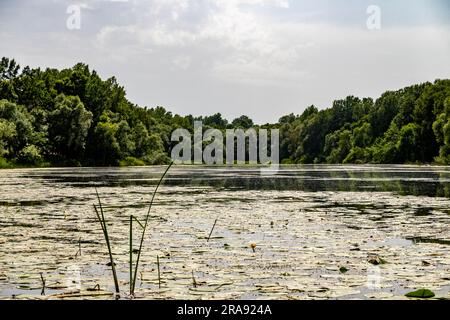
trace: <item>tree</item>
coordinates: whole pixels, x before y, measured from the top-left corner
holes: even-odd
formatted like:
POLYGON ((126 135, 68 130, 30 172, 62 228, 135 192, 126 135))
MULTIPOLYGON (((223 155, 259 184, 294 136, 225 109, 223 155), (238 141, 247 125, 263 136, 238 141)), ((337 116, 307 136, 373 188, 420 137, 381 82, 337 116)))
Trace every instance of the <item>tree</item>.
POLYGON ((418 156, 416 148, 418 147, 417 144, 419 129, 417 125, 413 123, 409 123, 408 125, 402 127, 400 131, 398 141, 396 146, 398 155, 397 159, 399 163, 414 162, 418 160, 418 156))
POLYGON ((12 60, 11 60, 5 57, 3 57, 0 62, 0 81, 5 80, 11 80, 15 78, 18 74, 20 69, 20 67, 13 58, 12 60))
POLYGON ((48 131, 53 153, 60 156, 64 159, 73 160, 82 160, 86 146, 86 140, 90 126, 91 128, 93 114, 85 109, 83 104, 77 96, 66 96, 62 94, 55 98, 55 109, 49 114, 48 119, 49 126, 48 131))
POLYGON ((439 156, 436 157, 436 161, 443 164, 450 164, 450 97, 445 100, 444 107, 444 112, 438 115, 436 120, 433 124, 433 129, 437 142, 440 146, 439 152, 439 156))
POLYGON ((0 119, 0 157, 8 156, 8 155, 12 150, 12 146, 17 135, 15 124, 4 119, 0 119))
POLYGON ((228 121, 222 117, 221 113, 216 113, 215 115, 209 116, 203 118, 203 122, 204 126, 207 126, 219 129, 224 129, 227 127, 228 123, 228 121))
POLYGON ((253 120, 251 120, 248 116, 244 115, 240 116, 242 117, 237 118, 232 121, 231 126, 233 128, 237 128, 248 129, 253 127, 254 125, 253 120))
POLYGON ((353 131, 353 135, 352 144, 353 146, 358 147, 364 148, 370 145, 372 141, 372 132, 370 123, 365 122, 360 126, 356 127, 353 131))
POLYGON ((3 121, 3 127, 5 131, 9 132, 8 137, 5 141, 11 158, 30 143, 33 143, 34 133, 33 127, 32 125, 33 119, 23 107, 2 99, 0 102, 0 117, 3 121))
POLYGON ((121 153, 120 146, 116 138, 116 134, 118 130, 119 126, 117 124, 106 121, 102 121, 97 124, 94 133, 94 142, 96 146, 94 156, 96 166, 97 165, 118 165, 120 159, 121 153))
POLYGON ((195 120, 203 121, 205 129, 214 128, 221 130, 236 128, 247 129, 253 127, 257 129, 275 128, 280 130, 280 160, 285 163, 378 163, 431 162, 450 164, 450 80, 437 80, 433 83, 428 82, 384 93, 376 100, 351 96, 333 102, 331 108, 319 109, 311 105, 298 115, 292 113, 280 118, 277 123, 258 126, 247 116, 241 116, 230 123, 219 113, 204 117, 199 117, 175 115, 161 106, 151 108, 138 106, 127 99, 125 90, 114 77, 104 80, 86 64, 80 63, 70 68, 60 70, 48 68, 44 69, 24 67, 22 71, 14 59, 2 58, 0 62, 0 147, 1 167, 15 162, 34 163, 46 162, 89 165, 145 164, 161 164, 166 162, 173 145, 170 138, 174 129, 184 128, 192 132, 195 120))

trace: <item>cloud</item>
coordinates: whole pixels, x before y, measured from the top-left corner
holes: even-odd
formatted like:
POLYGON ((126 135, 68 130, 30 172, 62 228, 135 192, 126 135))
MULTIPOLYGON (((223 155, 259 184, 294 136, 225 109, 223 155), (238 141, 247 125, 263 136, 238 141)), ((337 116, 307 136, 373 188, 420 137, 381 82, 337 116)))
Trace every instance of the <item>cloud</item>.
POLYGON ((299 113, 311 103, 325 108, 331 105, 332 100, 351 94, 375 97, 386 89, 395 89, 414 83, 432 80, 450 75, 450 41, 448 24, 388 24, 402 8, 393 9, 381 1, 383 24, 381 30, 373 31, 365 29, 367 16, 364 5, 336 5, 334 1, 323 0, 311 2, 279 0, 140 0, 118 1, 104 0, 74 1, 64 0, 40 1, 28 11, 22 2, 7 1, 0 3, 0 39, 2 54, 17 58, 23 64, 39 66, 68 67, 79 61, 86 62, 104 76, 116 75, 120 83, 126 87, 130 101, 149 106, 162 105, 177 113, 211 114, 219 111, 231 118, 246 112, 259 122, 273 121, 284 114, 292 112, 299 113), (66 6, 75 2, 89 7, 82 10, 82 29, 77 32, 65 29, 66 6), (346 23, 348 17, 339 15, 351 11, 351 23, 346 23))
POLYGON ((138 23, 126 26, 104 26, 97 36, 99 42, 106 46, 131 41, 138 45, 139 50, 163 50, 169 48, 176 48, 180 50, 203 50, 207 57, 211 73, 225 80, 248 82, 252 79, 261 78, 262 74, 277 76, 290 72, 297 57, 297 51, 311 43, 292 43, 291 39, 287 39, 279 33, 289 34, 293 31, 275 27, 265 18, 256 16, 251 12, 243 10, 241 6, 271 6, 285 9, 289 8, 289 2, 285 0, 226 0, 200 1, 201 5, 192 5, 193 1, 181 0, 155 0, 149 10, 143 13, 146 19, 140 18, 138 23), (240 77, 233 76, 238 69, 242 73, 240 77))

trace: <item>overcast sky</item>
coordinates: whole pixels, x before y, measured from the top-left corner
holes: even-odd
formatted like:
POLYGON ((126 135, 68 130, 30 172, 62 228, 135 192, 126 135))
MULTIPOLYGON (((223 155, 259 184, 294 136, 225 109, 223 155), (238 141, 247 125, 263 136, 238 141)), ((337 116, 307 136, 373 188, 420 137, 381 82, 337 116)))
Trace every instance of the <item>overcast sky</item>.
POLYGON ((141 106, 164 106, 174 113, 204 115, 220 112, 230 119, 246 113, 259 123, 277 121, 280 116, 290 113, 300 113, 311 104, 324 108, 331 106, 333 100, 351 95, 377 97, 386 89, 398 89, 411 84, 450 77, 450 0, 314 0, 94 0, 78 1, 62 0, 0 0, 0 55, 14 58, 23 66, 68 68, 79 62, 86 62, 103 77, 115 76, 126 89, 128 98, 141 106), (65 23, 70 15, 66 12, 70 5, 79 5, 81 9, 81 29, 70 30, 65 23), (377 5, 381 10, 381 30, 367 29, 367 7, 377 5))

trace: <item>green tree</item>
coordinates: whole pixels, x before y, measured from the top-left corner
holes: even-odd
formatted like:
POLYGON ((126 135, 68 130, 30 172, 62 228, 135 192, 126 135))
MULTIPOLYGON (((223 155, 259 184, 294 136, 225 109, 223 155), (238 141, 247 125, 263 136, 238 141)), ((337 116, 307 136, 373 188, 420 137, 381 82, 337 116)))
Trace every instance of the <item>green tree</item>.
POLYGON ((0 81, 5 80, 11 80, 15 78, 18 74, 20 69, 20 67, 16 62, 14 59, 9 59, 5 57, 3 57, 0 62, 0 81))
POLYGON ((241 117, 237 118, 232 121, 231 126, 233 128, 237 128, 248 129, 253 127, 254 125, 253 120, 248 117, 249 116, 243 115, 241 117))
POLYGON ((12 103, 5 100, 0 100, 0 119, 5 120, 10 123, 9 128, 13 128, 15 134, 8 139, 7 147, 9 151, 10 156, 14 155, 29 144, 34 142, 34 132, 32 124, 33 119, 28 113, 24 107, 12 103))
POLYGON ((83 158, 86 146, 86 139, 92 123, 92 113, 86 110, 83 105, 78 96, 66 96, 62 94, 55 98, 55 108, 48 116, 49 126, 48 131, 53 153, 60 156, 64 159, 75 160, 80 160, 83 158))

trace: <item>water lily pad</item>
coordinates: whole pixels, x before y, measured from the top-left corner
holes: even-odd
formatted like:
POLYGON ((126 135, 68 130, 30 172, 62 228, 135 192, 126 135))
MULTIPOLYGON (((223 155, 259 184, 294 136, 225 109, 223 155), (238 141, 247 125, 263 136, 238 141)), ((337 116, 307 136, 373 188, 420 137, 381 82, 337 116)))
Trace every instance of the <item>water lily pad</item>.
POLYGON ((349 270, 345 267, 340 267, 339 271, 341 272, 339 273, 343 273, 343 274, 348 272, 349 270))
POLYGON ((435 296, 434 292, 431 291, 427 289, 419 289, 419 290, 412 292, 406 294, 405 296, 411 298, 416 298, 427 299, 432 298, 435 296))

